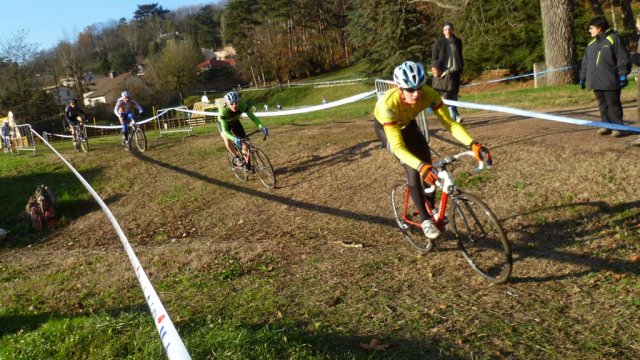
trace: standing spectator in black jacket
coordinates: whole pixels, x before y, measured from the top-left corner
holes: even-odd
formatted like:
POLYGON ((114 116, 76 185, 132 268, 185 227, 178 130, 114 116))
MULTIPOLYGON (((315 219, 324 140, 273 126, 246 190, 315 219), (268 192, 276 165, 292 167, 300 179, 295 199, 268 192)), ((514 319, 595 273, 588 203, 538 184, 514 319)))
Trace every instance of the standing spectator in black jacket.
MULTIPOLYGON (((452 23, 446 22, 443 27, 443 35, 437 39, 433 46, 432 53, 432 58, 433 88, 439 91, 444 99, 453 100, 458 100, 458 96, 460 87, 461 75, 464 66, 462 48, 462 41, 455 36, 452 23)), ((452 119, 459 123, 462 123, 462 118, 459 114, 456 106, 449 106, 449 111, 452 119)))
MULTIPOLYGON (((582 61, 580 75, 580 85, 583 90, 585 86, 593 90, 598 102, 602 122, 622 125, 623 111, 620 99, 621 89, 628 84, 627 76, 630 71, 630 59, 624 43, 610 27, 605 17, 596 17, 588 23, 589 29, 592 39, 588 45, 582 61)), ((622 136, 621 131, 604 128, 600 128, 597 134, 604 135, 610 134, 614 137, 622 136)))

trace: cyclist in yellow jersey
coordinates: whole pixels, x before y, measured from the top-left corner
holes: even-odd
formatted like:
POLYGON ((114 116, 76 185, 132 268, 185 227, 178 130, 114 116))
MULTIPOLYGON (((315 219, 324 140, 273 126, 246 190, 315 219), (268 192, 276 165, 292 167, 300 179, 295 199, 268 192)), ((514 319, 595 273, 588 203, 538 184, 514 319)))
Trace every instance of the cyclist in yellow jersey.
MULTIPOLYGON (((438 92, 425 85, 426 75, 423 64, 407 61, 394 69, 394 82, 398 87, 386 91, 376 104, 374 114, 376 119, 375 126, 376 133, 382 142, 401 162, 405 170, 412 200, 419 211, 425 236, 431 239, 439 238, 440 232, 430 218, 425 206, 425 195, 422 190, 424 182, 430 186, 434 185, 437 180, 437 170, 433 168, 428 143, 419 128, 415 119, 421 111, 430 108, 443 126, 462 144, 472 149, 477 159, 481 160, 483 153, 486 159, 490 164, 491 156, 487 148, 472 138, 461 124, 452 119, 438 92)), ((429 202, 433 206, 433 198, 429 197, 429 202)))

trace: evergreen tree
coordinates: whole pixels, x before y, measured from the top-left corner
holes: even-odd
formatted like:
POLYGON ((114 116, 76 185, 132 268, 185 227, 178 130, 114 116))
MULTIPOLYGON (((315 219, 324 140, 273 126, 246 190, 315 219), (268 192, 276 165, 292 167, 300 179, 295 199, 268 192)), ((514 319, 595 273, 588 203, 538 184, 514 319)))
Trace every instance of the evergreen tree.
POLYGON ((367 63, 367 76, 375 76, 390 77, 394 67, 406 60, 418 61, 430 67, 430 50, 433 40, 427 37, 430 20, 426 15, 421 15, 417 10, 415 3, 402 0, 351 0, 352 10, 349 15, 350 24, 346 27, 350 38, 354 46, 356 58, 367 63))

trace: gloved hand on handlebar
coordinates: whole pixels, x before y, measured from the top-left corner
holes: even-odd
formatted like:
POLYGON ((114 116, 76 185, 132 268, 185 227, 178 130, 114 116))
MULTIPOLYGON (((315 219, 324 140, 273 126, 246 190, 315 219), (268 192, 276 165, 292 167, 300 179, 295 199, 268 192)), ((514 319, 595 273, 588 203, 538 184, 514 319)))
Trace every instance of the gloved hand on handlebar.
POLYGON ((475 158, 479 161, 484 161, 489 165, 493 165, 492 157, 489 151, 489 149, 480 143, 476 141, 474 141, 471 145, 471 149, 473 150, 475 158))
POLYGON ((430 186, 430 187, 435 185, 435 184, 438 179, 438 175, 437 171, 431 164, 427 164, 423 163, 419 168, 420 177, 422 181, 430 186))
POLYGON ((236 137, 234 140, 235 145, 238 149, 242 149, 242 142, 240 138, 236 137))
POLYGON ((267 128, 263 126, 259 129, 261 130, 264 137, 266 138, 268 136, 269 132, 267 128))

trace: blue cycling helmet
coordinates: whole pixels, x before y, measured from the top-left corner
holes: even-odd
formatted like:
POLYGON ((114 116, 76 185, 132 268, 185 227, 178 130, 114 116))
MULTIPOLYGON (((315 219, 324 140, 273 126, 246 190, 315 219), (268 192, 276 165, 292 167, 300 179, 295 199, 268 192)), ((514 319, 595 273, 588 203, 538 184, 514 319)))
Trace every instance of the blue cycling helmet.
POLYGON ((395 68, 393 76, 395 82, 400 88, 407 89, 419 89, 425 84, 426 80, 426 74, 424 68, 422 64, 410 61, 406 61, 400 65, 395 68))
POLYGON ((225 102, 229 104, 234 104, 239 102, 240 100, 240 99, 239 95, 235 92, 231 91, 232 92, 227 93, 224 97, 225 102))

